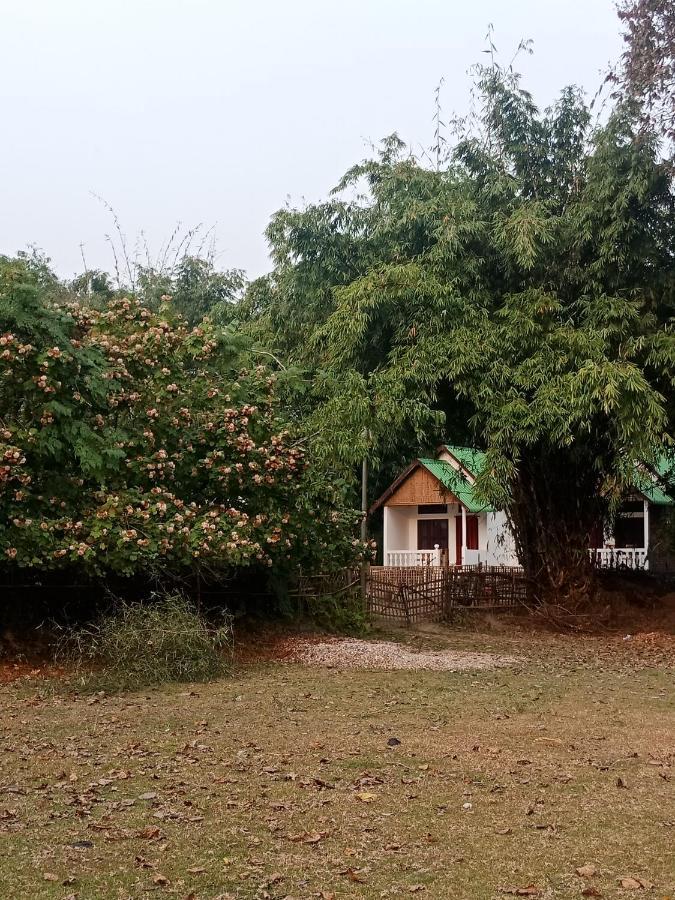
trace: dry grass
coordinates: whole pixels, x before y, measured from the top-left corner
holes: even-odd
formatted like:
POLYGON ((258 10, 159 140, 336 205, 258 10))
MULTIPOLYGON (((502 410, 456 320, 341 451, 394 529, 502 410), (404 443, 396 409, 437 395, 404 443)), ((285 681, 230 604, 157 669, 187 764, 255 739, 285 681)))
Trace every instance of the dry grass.
POLYGON ((118 697, 81 698, 47 695, 34 680, 0 687, 4 726, 0 748, 0 896, 11 898, 101 898, 165 896, 204 898, 364 898, 418 896, 433 898, 503 898, 532 885, 530 897, 571 898, 586 896, 663 898, 675 890, 675 783, 672 778, 675 747, 672 641, 657 637, 593 639, 438 633, 414 638, 414 645, 492 652, 524 658, 517 668, 472 672, 326 670, 283 661, 246 664, 233 678, 195 687, 173 687, 118 697), (574 869, 591 863, 599 874, 583 879, 574 869), (655 888, 619 886, 627 875, 655 888))

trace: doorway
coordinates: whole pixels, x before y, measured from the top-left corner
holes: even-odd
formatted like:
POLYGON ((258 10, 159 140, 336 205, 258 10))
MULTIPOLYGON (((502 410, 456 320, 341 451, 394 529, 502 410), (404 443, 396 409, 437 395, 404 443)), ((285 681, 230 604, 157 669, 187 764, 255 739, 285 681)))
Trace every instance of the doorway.
MULTIPOLYGON (((466 516, 466 523, 467 531, 466 550, 479 550, 478 516, 466 516)), ((462 516, 455 516, 456 527, 455 531, 456 533, 456 565, 461 564, 462 552, 462 516)))
POLYGON ((447 551, 449 546, 448 537, 449 533, 448 524, 448 519, 428 519, 418 520, 417 525, 417 550, 429 550, 434 549, 437 544, 441 550, 447 551))

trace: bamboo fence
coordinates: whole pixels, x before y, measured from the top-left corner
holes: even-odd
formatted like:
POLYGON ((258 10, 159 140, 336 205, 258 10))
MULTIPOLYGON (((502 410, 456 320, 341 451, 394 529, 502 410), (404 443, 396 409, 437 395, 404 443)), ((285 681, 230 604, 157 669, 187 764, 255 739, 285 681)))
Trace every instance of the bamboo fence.
POLYGON ((510 567, 465 566, 459 567, 374 567, 369 568, 367 587, 367 606, 371 614, 410 624, 419 621, 443 621, 448 619, 454 609, 474 609, 493 610, 514 608, 526 600, 526 584, 522 570, 510 567))

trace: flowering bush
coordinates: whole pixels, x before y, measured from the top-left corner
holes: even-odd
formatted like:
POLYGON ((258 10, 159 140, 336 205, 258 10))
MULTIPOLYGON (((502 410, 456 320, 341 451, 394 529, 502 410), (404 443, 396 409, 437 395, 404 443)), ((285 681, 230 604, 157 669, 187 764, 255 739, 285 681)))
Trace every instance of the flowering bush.
POLYGON ((102 311, 68 300, 48 300, 27 269, 19 263, 0 268, 0 553, 11 565, 47 569, 75 564, 96 573, 113 572, 129 575, 152 568, 176 571, 197 567, 215 570, 257 565, 284 569, 348 562, 367 549, 351 541, 357 514, 343 505, 340 487, 313 470, 299 441, 280 416, 276 374, 263 365, 250 365, 250 355, 237 336, 206 322, 192 329, 172 309, 169 297, 154 312, 132 298, 112 299, 102 311))

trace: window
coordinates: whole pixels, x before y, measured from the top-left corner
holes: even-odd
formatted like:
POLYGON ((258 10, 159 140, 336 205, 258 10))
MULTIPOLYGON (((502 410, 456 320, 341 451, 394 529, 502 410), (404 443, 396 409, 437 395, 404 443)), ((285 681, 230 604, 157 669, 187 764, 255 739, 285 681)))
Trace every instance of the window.
POLYGON ((628 548, 635 547, 639 548, 644 546, 644 519, 641 517, 637 518, 626 518, 620 517, 616 519, 614 526, 614 534, 615 544, 617 548, 626 547, 628 548))
POLYGON ((424 504, 422 505, 418 505, 418 515, 432 515, 447 514, 447 504, 424 504))

